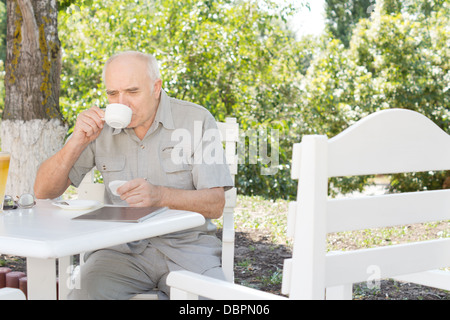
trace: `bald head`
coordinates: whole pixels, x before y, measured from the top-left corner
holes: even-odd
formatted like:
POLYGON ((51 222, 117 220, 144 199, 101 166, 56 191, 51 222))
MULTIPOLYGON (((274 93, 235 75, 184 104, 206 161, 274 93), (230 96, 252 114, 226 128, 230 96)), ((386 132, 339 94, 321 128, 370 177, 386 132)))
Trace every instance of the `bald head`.
POLYGON ((156 59, 153 55, 140 52, 136 51, 126 51, 120 52, 115 54, 108 59, 104 66, 102 77, 105 82, 105 74, 106 70, 110 63, 118 59, 123 60, 136 59, 140 60, 144 62, 147 68, 147 73, 149 77, 152 82, 160 78, 159 67, 156 59))

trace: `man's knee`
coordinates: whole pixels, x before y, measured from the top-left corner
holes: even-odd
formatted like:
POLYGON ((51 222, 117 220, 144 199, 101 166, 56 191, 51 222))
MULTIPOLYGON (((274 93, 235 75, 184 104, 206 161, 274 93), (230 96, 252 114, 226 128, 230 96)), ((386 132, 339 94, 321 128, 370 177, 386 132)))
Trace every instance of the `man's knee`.
POLYGON ((95 300, 100 299, 115 299, 115 297, 111 296, 112 292, 106 288, 110 287, 108 283, 111 281, 111 276, 105 271, 103 267, 95 263, 94 259, 89 259, 86 263, 82 265, 80 272, 78 275, 79 279, 76 280, 78 286, 72 290, 69 295, 69 299, 82 299, 80 300, 93 299, 95 300))
POLYGON ((226 278, 222 267, 214 267, 216 268, 212 268, 204 272, 203 275, 217 279, 222 280, 226 280, 226 278))
POLYGON ((154 283, 140 265, 134 255, 123 253, 113 250, 106 249, 92 253, 81 268, 80 279, 79 278, 80 290, 73 290, 70 296, 71 299, 98 299, 105 300, 109 299, 120 300, 124 300, 129 299, 139 293, 147 292, 155 287, 154 283))
POLYGON ((104 250, 92 253, 81 268, 78 281, 79 285, 79 288, 74 290, 70 293, 69 298, 74 299, 92 299, 97 300, 120 299, 123 292, 122 287, 125 285, 121 279, 123 275, 120 269, 120 259, 114 260, 114 254, 104 250))

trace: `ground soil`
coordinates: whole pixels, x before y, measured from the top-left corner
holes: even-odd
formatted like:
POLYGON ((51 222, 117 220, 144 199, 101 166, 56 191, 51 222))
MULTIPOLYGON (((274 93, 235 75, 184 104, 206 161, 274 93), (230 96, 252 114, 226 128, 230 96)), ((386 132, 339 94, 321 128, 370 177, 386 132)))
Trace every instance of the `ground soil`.
MULTIPOLYGON (((281 277, 283 265, 283 259, 292 257, 292 250, 287 246, 276 244, 274 245, 270 240, 270 234, 264 230, 239 230, 236 232, 235 267, 235 282, 241 284, 279 295, 281 295, 281 277)), ((355 284, 353 290, 353 299, 358 300, 450 300, 450 292, 406 282, 395 281, 391 279, 385 279, 380 281, 379 288, 373 288, 369 289, 365 283, 355 284)))

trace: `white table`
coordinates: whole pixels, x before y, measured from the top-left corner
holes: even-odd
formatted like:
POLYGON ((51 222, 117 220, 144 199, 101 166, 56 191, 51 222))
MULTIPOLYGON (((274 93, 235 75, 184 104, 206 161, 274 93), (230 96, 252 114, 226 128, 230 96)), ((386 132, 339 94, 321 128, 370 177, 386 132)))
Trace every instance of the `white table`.
POLYGON ((69 256, 79 253, 103 248, 119 244, 157 236, 191 228, 204 224, 205 220, 201 214, 187 211, 168 210, 141 223, 128 223, 70 220, 91 210, 78 211, 61 209, 51 204, 52 200, 38 200, 36 206, 31 209, 19 209, 0 212, 0 253, 27 257, 28 299, 56 299, 56 259, 59 259, 59 299, 64 299, 68 292, 68 276, 67 272, 70 268, 69 256))

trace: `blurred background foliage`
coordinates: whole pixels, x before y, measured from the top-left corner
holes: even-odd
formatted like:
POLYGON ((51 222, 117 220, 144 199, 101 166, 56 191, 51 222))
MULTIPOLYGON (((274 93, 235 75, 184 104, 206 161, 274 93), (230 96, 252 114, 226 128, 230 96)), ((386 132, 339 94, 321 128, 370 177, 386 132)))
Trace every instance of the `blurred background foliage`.
MULTIPOLYGON (((305 36, 298 39, 286 22, 297 10, 308 10, 308 1, 194 0, 177 1, 173 0, 60 0, 59 32, 63 53, 60 104, 66 120, 71 128, 79 112, 94 105, 103 106, 107 103, 101 76, 103 64, 110 55, 121 50, 137 50, 154 54, 160 63, 163 86, 170 96, 194 102, 205 107, 220 121, 229 116, 236 117, 242 131, 276 129, 279 133, 279 162, 276 175, 262 175, 262 159, 256 164, 240 163, 236 183, 239 193, 275 199, 295 197, 297 184, 289 178, 293 143, 300 142, 303 134, 323 134, 332 137, 364 116, 381 109, 404 108, 417 111, 427 116, 445 131, 449 132, 450 80, 450 0, 325 0, 325 14, 326 30, 321 37, 305 36)), ((409 191, 440 188, 447 172, 427 172, 391 176, 391 191, 409 191)), ((362 190, 371 179, 365 176, 354 178, 337 178, 330 181, 330 193, 362 190)), ((4 59, 5 49, 5 0, 0 2, 0 59, 4 59)), ((0 86, 0 105, 4 99, 3 87, 0 86)))

